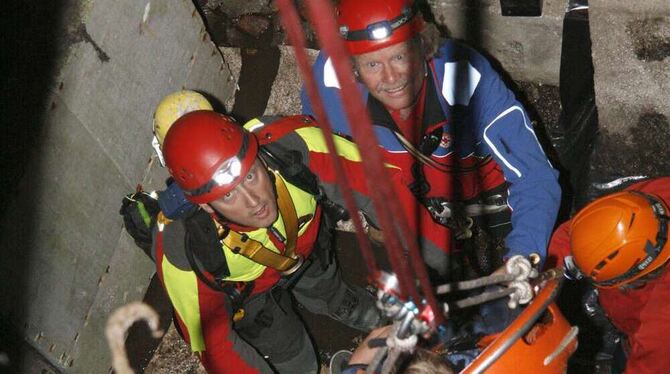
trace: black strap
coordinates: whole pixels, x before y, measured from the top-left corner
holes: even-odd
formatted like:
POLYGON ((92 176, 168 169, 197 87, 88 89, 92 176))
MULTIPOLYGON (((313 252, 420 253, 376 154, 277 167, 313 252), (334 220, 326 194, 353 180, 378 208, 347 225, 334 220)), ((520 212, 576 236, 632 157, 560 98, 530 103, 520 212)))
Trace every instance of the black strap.
POLYGON ((185 236, 185 252, 186 256, 191 268, 201 282, 202 282, 210 288, 216 291, 222 292, 226 292, 225 288, 220 285, 216 282, 214 282, 207 278, 202 272, 196 262, 191 248, 190 241, 190 235, 187 229, 185 236))
POLYGON ((289 183, 314 196, 326 215, 335 221, 350 219, 347 210, 342 206, 330 200, 319 187, 318 180, 316 176, 304 163, 300 152, 289 150, 280 144, 275 142, 270 147, 262 145, 260 154, 264 161, 272 168, 278 171, 289 183))
POLYGON ((260 156, 271 168, 276 170, 290 183, 304 191, 320 198, 322 194, 318 186, 318 182, 317 178, 308 167, 304 164, 300 152, 296 151, 292 151, 277 143, 272 143, 271 149, 266 146, 261 146, 260 151, 260 156))
POLYGON ((192 243, 189 231, 187 230, 185 234, 185 253, 190 266, 193 271, 196 275, 198 279, 206 285, 212 290, 225 293, 229 298, 233 314, 243 307, 244 302, 250 295, 253 290, 255 284, 254 281, 248 282, 243 282, 244 284, 241 292, 235 284, 227 282, 224 286, 221 278, 214 276, 214 281, 213 281, 206 277, 195 260, 191 244, 192 243))
POLYGON ((230 276, 230 271, 224 254, 221 246, 216 227, 212 218, 208 213, 200 209, 184 219, 184 224, 186 233, 185 240, 185 249, 188 255, 191 251, 203 266, 205 270, 212 274, 216 279, 223 279, 230 276))

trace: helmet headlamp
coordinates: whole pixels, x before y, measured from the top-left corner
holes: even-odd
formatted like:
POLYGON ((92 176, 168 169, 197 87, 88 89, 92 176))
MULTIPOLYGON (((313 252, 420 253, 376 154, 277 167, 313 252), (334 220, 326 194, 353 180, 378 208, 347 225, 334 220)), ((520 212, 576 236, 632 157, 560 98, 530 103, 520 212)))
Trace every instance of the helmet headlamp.
POLYGON ((411 20, 415 14, 414 10, 410 7, 405 7, 399 16, 391 20, 385 20, 369 24, 365 29, 359 30, 350 30, 346 25, 340 26, 339 31, 343 38, 349 41, 354 41, 371 40, 376 41, 386 39, 397 29, 411 20))
POLYGON ((184 194, 191 196, 197 196, 205 194, 209 192, 216 186, 221 187, 233 184, 238 180, 241 175, 243 167, 242 162, 246 155, 249 145, 249 138, 250 134, 248 132, 244 132, 242 145, 237 155, 225 160, 217 170, 213 174, 210 180, 204 185, 192 190, 184 190, 184 194))

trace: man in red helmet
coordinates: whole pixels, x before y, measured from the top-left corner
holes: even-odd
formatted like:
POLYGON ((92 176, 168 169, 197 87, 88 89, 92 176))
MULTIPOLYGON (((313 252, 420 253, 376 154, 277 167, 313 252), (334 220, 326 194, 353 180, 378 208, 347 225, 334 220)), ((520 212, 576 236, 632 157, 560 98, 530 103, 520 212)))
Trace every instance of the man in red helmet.
MULTIPOLYGON (((371 295, 364 290, 344 284, 329 251, 331 243, 329 216, 323 212, 329 201, 324 195, 341 204, 332 165, 321 131, 305 116, 290 117, 266 124, 254 119, 245 125, 249 132, 238 125, 229 117, 210 111, 194 111, 177 120, 165 137, 162 150, 168 170, 189 201, 201 207, 188 218, 170 221, 159 213, 153 239, 152 256, 155 260, 159 277, 175 309, 177 325, 194 352, 198 352, 207 371, 215 373, 269 372, 273 369, 282 373, 308 373, 317 371, 316 358, 305 329, 292 308, 291 296, 311 312, 327 315, 355 328, 367 331, 378 323, 379 315, 371 295)), ((354 144, 343 138, 335 137, 336 144, 361 209, 374 220, 359 154, 354 144)), ((389 173, 399 196, 412 194, 398 181, 399 175, 391 169, 389 173)), ((437 225, 436 230, 447 231, 444 227, 437 225)))
POLYGON ((598 199, 586 206, 569 221, 561 225, 551 239, 548 262, 559 264, 565 260, 568 271, 578 278, 584 278, 594 285, 598 292, 598 299, 607 317, 627 338, 623 348, 627 356, 626 373, 645 374, 670 372, 670 357, 664 332, 670 331, 670 304, 667 299, 670 292, 670 272, 666 264, 670 258, 670 247, 668 243, 670 190, 670 176, 635 183, 624 191, 608 195, 598 199))
MULTIPOLYGON (((441 41, 435 28, 426 26, 413 0, 342 0, 337 9, 340 32, 352 57, 354 71, 380 143, 385 151, 387 162, 401 168, 405 182, 414 192, 413 201, 418 201, 433 213, 433 219, 451 228, 456 238, 487 237, 496 245, 507 249, 505 256, 537 254, 542 258, 557 215, 560 198, 557 173, 551 166, 538 142, 525 110, 484 57, 475 51, 452 40, 441 41), (465 213, 459 218, 445 218, 445 212, 460 205, 465 213)), ((330 59, 322 51, 314 65, 313 70, 328 117, 336 132, 351 136, 350 124, 345 117, 340 96, 340 86, 330 59)), ((438 250, 424 251, 424 259, 428 265, 442 275, 446 273, 443 253, 453 250, 452 238, 424 228, 420 234, 438 250)), ((315 115, 304 89, 302 93, 303 113, 315 115)), ((495 255, 490 252, 478 260, 491 261, 495 255)), ((478 248, 466 239, 462 247, 478 248)), ((471 258, 471 265, 479 262, 471 258)))

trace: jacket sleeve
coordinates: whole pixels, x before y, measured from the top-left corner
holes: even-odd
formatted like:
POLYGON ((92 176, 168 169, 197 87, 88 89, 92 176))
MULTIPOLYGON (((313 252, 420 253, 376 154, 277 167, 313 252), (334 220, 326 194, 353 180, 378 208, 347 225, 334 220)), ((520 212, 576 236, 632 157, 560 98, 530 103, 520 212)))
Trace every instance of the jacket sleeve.
MULTIPOLYGON (((206 292, 200 291, 200 309, 203 334, 206 348, 201 354, 201 360, 208 373, 273 373, 267 362, 252 346, 242 339, 232 327, 231 311, 226 297, 222 294, 207 288, 206 292)), ((207 286, 199 282, 199 286, 201 290, 207 286)))
POLYGON ((158 242, 160 246, 165 238, 165 252, 156 251, 159 277, 174 308, 176 319, 185 340, 191 347, 192 351, 197 353, 208 373, 272 373, 270 367, 261 355, 250 345, 240 338, 232 327, 231 308, 226 294, 211 289, 199 280, 184 258, 178 255, 183 253, 183 226, 176 221, 166 227, 169 231, 158 242))
POLYGON ((570 255, 571 250, 570 245, 569 228, 570 222, 568 221, 560 225, 554 233, 551 239, 547 252, 547 258, 544 265, 546 269, 549 269, 563 265, 565 257, 570 255))
POLYGON ((469 103, 469 114, 473 125, 477 127, 477 135, 480 152, 490 154, 500 166, 509 185, 509 204, 512 210, 512 230, 506 238, 506 244, 510 251, 509 255, 526 255, 535 252, 545 257, 547 244, 555 222, 560 202, 561 192, 557 179, 558 173, 549 162, 538 141, 530 121, 524 109, 484 57, 473 51, 470 54, 470 68, 474 69, 470 74, 475 74, 478 81, 469 103))
POLYGON ((630 353, 627 359, 625 374, 645 374, 666 373, 670 372, 670 357, 668 353, 667 338, 664 332, 670 331, 670 311, 667 297, 670 293, 670 278, 666 269, 666 275, 654 286, 653 293, 640 313, 640 326, 632 336, 627 336, 630 347, 630 353))
MULTIPOLYGON (((408 187, 403 183, 399 169, 387 166, 388 179, 379 183, 389 183, 393 186, 396 199, 401 205, 404 215, 420 246, 424 260, 428 266, 441 276, 446 276, 449 268, 448 255, 450 248, 451 235, 447 228, 434 222, 430 214, 424 206, 415 203, 415 199, 408 187), (423 229, 424 235, 418 234, 418 227, 423 229)), ((300 151, 304 161, 313 173, 318 177, 320 186, 329 198, 336 203, 345 206, 343 198, 338 186, 332 159, 328 151, 321 130, 314 127, 298 129, 295 134, 283 137, 279 142, 287 148, 300 151)), ((339 157, 343 164, 347 180, 353 191, 357 205, 371 220, 374 225, 378 222, 367 185, 365 173, 358 149, 355 144, 342 137, 335 136, 335 141, 339 157)))
MULTIPOLYGON (((635 333, 627 337, 630 346, 630 350, 625 370, 626 374, 638 374, 665 373, 670 372, 670 355, 668 355, 667 340, 662 331, 670 331, 670 311, 667 297, 670 293, 670 273, 667 269, 655 282, 652 293, 649 297, 647 303, 639 313, 640 324, 635 333)), ((637 190, 655 195, 667 203, 670 199, 670 177, 661 177, 636 183, 626 188, 626 190, 637 190)), ((641 288, 639 292, 644 292, 645 288, 641 288)))
MULTIPOLYGON (((320 97, 323 103, 326 114, 334 132, 351 136, 351 128, 347 119, 340 96, 341 90, 331 60, 321 51, 317 57, 312 67, 312 71, 318 91, 320 97)), ((316 116, 313 106, 308 96, 304 86, 302 86, 300 95, 302 107, 302 113, 313 117, 319 120, 316 116)), ((366 98, 368 90, 359 82, 358 86, 362 98, 366 98)))

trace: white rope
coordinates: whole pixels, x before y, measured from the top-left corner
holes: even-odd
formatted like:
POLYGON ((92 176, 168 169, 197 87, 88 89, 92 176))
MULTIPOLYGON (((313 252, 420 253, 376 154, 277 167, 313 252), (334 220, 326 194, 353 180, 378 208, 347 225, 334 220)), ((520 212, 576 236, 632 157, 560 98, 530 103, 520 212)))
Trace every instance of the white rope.
POLYGON ((398 337, 398 331, 401 323, 396 322, 391 334, 387 337, 386 342, 388 349, 388 355, 382 367, 381 374, 389 374, 395 366, 398 359, 405 353, 413 353, 419 338, 415 335, 411 335, 403 339, 398 337))
POLYGON ((132 302, 121 307, 114 311, 107 321, 105 332, 112 356, 112 365, 116 373, 121 374, 130 374, 134 373, 129 364, 125 348, 125 343, 126 333, 129 327, 133 325, 136 321, 143 320, 146 322, 152 332, 153 338, 159 338, 163 336, 163 332, 159 330, 159 315, 149 306, 141 302, 132 302))

